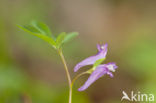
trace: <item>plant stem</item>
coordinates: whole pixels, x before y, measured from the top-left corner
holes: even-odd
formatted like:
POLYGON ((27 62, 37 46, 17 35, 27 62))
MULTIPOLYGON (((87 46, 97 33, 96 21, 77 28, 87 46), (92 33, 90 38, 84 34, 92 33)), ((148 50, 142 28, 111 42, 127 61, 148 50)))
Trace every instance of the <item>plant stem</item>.
POLYGON ((83 72, 74 77, 74 78, 71 83, 71 87, 73 87, 74 84, 77 79, 81 76, 85 74, 89 74, 88 70, 87 72, 83 72))
POLYGON ((64 65, 64 66, 66 73, 68 81, 69 87, 69 103, 72 103, 72 91, 71 80, 70 73, 69 73, 67 65, 63 54, 61 49, 59 50, 58 51, 58 52, 64 65))
POLYGON ((68 69, 64 56, 61 49, 59 49, 58 52, 64 65, 64 66, 66 73, 68 81, 69 87, 69 103, 72 103, 72 88, 75 81, 81 76, 85 74, 89 74, 89 71, 81 73, 82 74, 78 74, 71 82, 71 77, 69 72, 68 69))
POLYGON ((69 103, 72 103, 72 86, 70 84, 69 96, 69 103))

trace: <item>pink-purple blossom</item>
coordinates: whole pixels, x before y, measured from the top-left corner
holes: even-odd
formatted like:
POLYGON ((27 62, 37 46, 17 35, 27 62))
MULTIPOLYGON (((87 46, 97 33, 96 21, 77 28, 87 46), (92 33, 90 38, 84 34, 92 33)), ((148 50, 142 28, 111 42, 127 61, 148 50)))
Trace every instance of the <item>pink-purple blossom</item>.
POLYGON ((105 75, 106 74, 110 76, 110 77, 114 77, 113 76, 112 72, 115 72, 115 69, 117 69, 117 67, 115 63, 107 63, 109 64, 104 64, 100 65, 97 67, 96 68, 92 73, 88 79, 83 86, 78 89, 80 91, 82 91, 86 89, 93 83, 98 79, 105 75))
MULTIPOLYGON (((113 76, 112 72, 116 72, 115 71, 117 68, 116 64, 113 62, 105 64, 100 64, 97 66, 93 68, 92 67, 92 72, 90 76, 83 86, 78 89, 80 91, 84 91, 86 89, 93 83, 98 79, 102 77, 106 74, 110 76, 110 77, 114 77, 113 76)), ((74 69, 75 73, 77 71, 82 67, 88 65, 92 65, 98 60, 105 58, 107 53, 107 47, 108 45, 106 44, 101 46, 99 45, 97 45, 97 48, 99 52, 94 56, 89 57, 76 65, 74 69)))
POLYGON ((74 72, 77 72, 81 67, 89 65, 92 65, 98 60, 106 57, 107 52, 107 48, 108 44, 102 45, 100 47, 99 43, 97 46, 98 52, 96 55, 89 57, 86 59, 77 64, 74 69, 74 72))

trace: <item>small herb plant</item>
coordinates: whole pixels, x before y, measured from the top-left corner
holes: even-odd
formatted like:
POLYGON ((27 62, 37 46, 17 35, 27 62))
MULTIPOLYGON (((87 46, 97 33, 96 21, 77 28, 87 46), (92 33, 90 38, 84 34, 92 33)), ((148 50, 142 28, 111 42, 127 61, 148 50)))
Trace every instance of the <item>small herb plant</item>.
POLYGON ((110 75, 110 77, 114 77, 113 76, 112 72, 116 72, 115 71, 117 68, 116 64, 112 62, 111 63, 103 64, 102 64, 103 62, 106 58, 106 56, 108 49, 107 50, 108 45, 106 44, 101 45, 97 44, 98 53, 95 55, 87 58, 82 61, 75 66, 74 71, 75 72, 77 72, 80 68, 85 66, 88 65, 93 65, 91 66, 93 67, 86 71, 81 73, 74 77, 74 79, 72 80, 69 72, 68 69, 65 58, 64 57, 62 50, 62 45, 78 35, 78 33, 76 32, 67 33, 65 32, 60 33, 56 38, 53 36, 48 26, 45 24, 41 22, 39 22, 35 21, 27 25, 23 26, 18 25, 19 28, 41 39, 48 43, 57 51, 60 56, 64 66, 64 68, 66 72, 67 77, 69 86, 69 103, 72 103, 72 89, 75 81, 81 76, 85 74, 90 74, 89 78, 88 79, 83 86, 78 89, 78 91, 83 91, 86 89, 93 83, 98 79, 102 77, 106 74, 110 75))

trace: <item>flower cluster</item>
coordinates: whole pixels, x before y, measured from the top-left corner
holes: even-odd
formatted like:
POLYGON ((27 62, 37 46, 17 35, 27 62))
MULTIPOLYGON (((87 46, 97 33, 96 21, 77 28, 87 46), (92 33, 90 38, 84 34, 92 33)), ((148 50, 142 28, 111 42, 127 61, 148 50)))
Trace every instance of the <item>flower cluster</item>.
MULTIPOLYGON (((83 86, 78 89, 80 91, 84 91, 86 89, 93 83, 98 79, 105 75, 106 74, 107 74, 111 77, 113 77, 113 76, 112 72, 116 72, 115 71, 117 68, 116 64, 112 62, 110 63, 104 64, 100 64, 97 66, 93 68, 92 67, 92 72, 90 76, 83 86)), ((95 61, 99 61, 98 60, 106 58, 106 55, 108 50, 107 46, 108 48, 108 44, 102 45, 97 44, 99 45, 97 45, 98 53, 96 55, 89 57, 77 64, 74 69, 74 72, 76 72, 82 67, 89 65, 95 65, 93 64, 97 62, 95 61)))

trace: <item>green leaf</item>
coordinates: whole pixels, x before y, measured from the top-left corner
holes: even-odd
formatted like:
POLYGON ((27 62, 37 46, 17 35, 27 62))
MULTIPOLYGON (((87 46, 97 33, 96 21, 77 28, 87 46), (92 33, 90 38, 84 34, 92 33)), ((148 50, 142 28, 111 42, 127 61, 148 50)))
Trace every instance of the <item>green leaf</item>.
POLYGON ((59 34, 56 40, 56 44, 57 48, 61 48, 60 47, 63 43, 65 36, 66 38, 66 33, 65 32, 61 32, 63 33, 59 34))
POLYGON ((49 37, 51 37, 51 33, 52 34, 48 26, 45 24, 41 22, 34 21, 30 24, 32 24, 32 26, 34 26, 40 33, 48 36, 49 37))
POLYGON ((57 38, 56 40, 54 37, 53 38, 51 34, 52 34, 50 30, 47 25, 41 22, 34 21, 28 25, 23 26, 19 26, 18 24, 18 27, 27 32, 35 36, 36 36, 52 45, 54 48, 59 48, 61 47, 63 43, 67 42, 73 38, 79 34, 76 32, 67 33, 69 34, 67 36, 65 32, 62 32, 57 38))
POLYGON ((98 60, 94 63, 93 67, 96 67, 100 65, 105 59, 106 58, 103 58, 98 60))
POLYGON ((54 39, 46 35, 41 33, 40 30, 35 27, 31 25, 22 26, 18 25, 17 25, 19 28, 35 36, 36 36, 45 41, 52 45, 54 48, 56 45, 56 44, 54 40, 52 40, 54 39))
POLYGON ((78 32, 70 32, 72 33, 68 33, 65 38, 64 37, 63 43, 67 42, 72 39, 78 35, 78 32))

